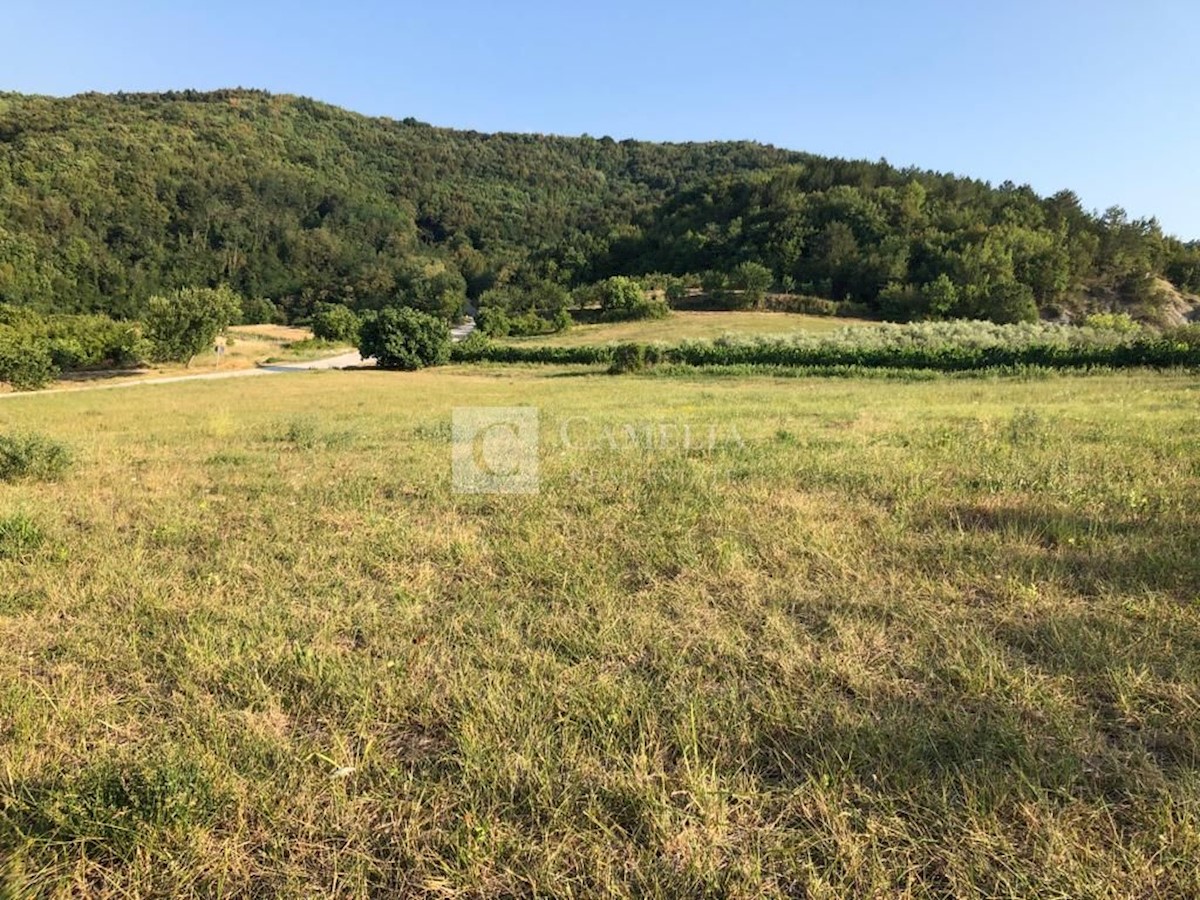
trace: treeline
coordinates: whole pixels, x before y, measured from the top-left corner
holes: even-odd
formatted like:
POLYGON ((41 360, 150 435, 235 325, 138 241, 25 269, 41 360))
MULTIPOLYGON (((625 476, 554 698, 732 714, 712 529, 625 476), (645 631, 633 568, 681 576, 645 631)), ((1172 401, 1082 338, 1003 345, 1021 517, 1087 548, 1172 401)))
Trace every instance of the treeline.
POLYGON ((1012 320, 1106 308, 1130 308, 1143 318, 1168 322, 1180 312, 1178 291, 1200 291, 1200 246, 1165 237, 1155 220, 1133 220, 1117 209, 1093 216, 1070 191, 1042 199, 1030 189, 875 163, 830 159, 748 143, 669 144, 454 131, 412 121, 367 118, 306 99, 244 89, 204 93, 83 95, 65 100, 0 93, 0 301, 51 313, 103 313, 130 320, 143 315, 150 297, 182 287, 226 284, 256 305, 260 317, 301 322, 330 302, 363 311, 403 305, 449 319, 485 300, 524 331, 562 324, 561 293, 617 276, 711 274, 714 283, 752 264, 766 272, 768 292, 859 304, 872 314, 895 319, 974 317, 1012 320))

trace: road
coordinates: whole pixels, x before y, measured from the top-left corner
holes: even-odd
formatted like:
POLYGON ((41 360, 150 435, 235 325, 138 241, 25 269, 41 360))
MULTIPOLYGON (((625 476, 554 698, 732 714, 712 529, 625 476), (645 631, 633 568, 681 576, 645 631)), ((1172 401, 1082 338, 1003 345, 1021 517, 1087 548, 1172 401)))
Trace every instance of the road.
MULTIPOLYGON (((374 360, 364 360, 356 350, 335 356, 313 361, 262 365, 252 368, 189 375, 167 376, 98 384, 90 384, 72 388, 52 388, 39 391, 0 393, 0 400, 16 397, 57 393, 71 393, 82 391, 129 388, 146 385, 165 384, 192 381, 253 377, 318 370, 342 369, 374 365, 374 360)), ((452 340, 456 342, 463 340, 475 329, 474 321, 469 319, 466 323, 451 328, 452 340)))

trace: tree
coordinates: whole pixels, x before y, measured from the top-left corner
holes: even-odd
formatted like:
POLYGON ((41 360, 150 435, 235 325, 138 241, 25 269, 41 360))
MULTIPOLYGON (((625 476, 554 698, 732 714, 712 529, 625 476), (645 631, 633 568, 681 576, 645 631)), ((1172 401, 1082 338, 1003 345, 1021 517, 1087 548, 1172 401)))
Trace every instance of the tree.
POLYGON ((924 285, 920 291, 924 307, 927 315, 932 318, 939 319, 950 317, 958 305, 959 297, 957 288, 947 275, 943 272, 933 281, 924 285))
POLYGON ((151 343, 153 358, 159 361, 190 362, 198 354, 212 345, 216 336, 241 315, 241 298, 226 286, 215 288, 185 288, 177 290, 168 295, 150 297, 144 318, 145 332, 151 343))
POLYGON ((359 317, 350 309, 341 305, 325 305, 319 309, 312 319, 312 329, 315 337, 323 340, 342 343, 357 343, 361 323, 359 317))
POLYGON ((596 294, 604 317, 611 320, 630 319, 657 318, 665 317, 670 311, 664 299, 649 297, 636 280, 621 276, 614 276, 596 285, 596 294))
POLYGON ((358 346, 363 358, 375 358, 379 367, 387 369, 416 370, 424 367, 443 364, 449 361, 451 345, 449 330, 445 321, 437 317, 406 307, 388 307, 363 321, 358 346))
POLYGON ((0 323, 0 382, 8 383, 15 391, 33 390, 43 387, 58 376, 59 372, 53 361, 47 342, 0 323))
POLYGON ((754 306, 760 303, 766 292, 772 285, 774 277, 770 269, 757 261, 745 261, 736 266, 730 277, 730 285, 741 292, 742 305, 747 307, 754 306))
POLYGON ((992 287, 987 297, 986 303, 982 311, 984 317, 999 324, 1008 324, 1038 320, 1038 310, 1032 289, 1027 285, 1013 281, 1002 281, 992 287))
POLYGON ((270 300, 262 297, 246 297, 242 302, 240 321, 241 325, 264 324, 275 322, 279 311, 270 300))

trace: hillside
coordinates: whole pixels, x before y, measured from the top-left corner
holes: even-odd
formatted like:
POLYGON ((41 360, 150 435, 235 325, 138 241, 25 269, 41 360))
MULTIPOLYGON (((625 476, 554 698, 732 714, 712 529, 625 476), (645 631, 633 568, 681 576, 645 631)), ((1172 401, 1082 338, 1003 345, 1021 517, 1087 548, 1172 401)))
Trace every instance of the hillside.
POLYGON ((1183 292, 1200 290, 1200 247, 1164 237, 1155 221, 1130 221, 1119 209, 1094 217, 1067 191, 1043 199, 1029 189, 865 162, 830 159, 749 143, 671 144, 456 131, 415 122, 369 118, 307 99, 242 90, 53 98, 0 93, 0 301, 51 311, 99 311, 137 317, 148 297, 171 287, 226 282, 246 296, 268 298, 296 320, 322 300, 369 306, 397 298, 445 312, 499 281, 549 279, 570 287, 615 274, 727 272, 748 259, 768 266, 779 289, 861 302, 892 319, 993 314, 997 304, 1035 304, 1045 316, 1093 306, 1127 306, 1147 318, 1167 313, 1157 277, 1183 292))

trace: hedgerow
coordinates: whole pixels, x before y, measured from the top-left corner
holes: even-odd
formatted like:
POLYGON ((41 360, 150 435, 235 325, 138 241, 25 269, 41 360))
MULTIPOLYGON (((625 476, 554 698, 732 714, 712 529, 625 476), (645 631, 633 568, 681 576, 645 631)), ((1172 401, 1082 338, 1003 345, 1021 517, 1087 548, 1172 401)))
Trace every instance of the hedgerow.
POLYGON ((954 322, 850 328, 829 334, 782 338, 729 338, 712 341, 687 341, 674 346, 648 345, 615 345, 580 347, 518 347, 480 341, 454 349, 454 361, 465 362, 557 364, 607 364, 617 370, 628 370, 627 364, 613 366, 614 361, 644 360, 695 367, 738 366, 889 368, 946 371, 1027 367, 1057 369, 1200 366, 1200 346, 1169 334, 1160 335, 1146 330, 1128 332, 1041 323, 1000 325, 984 322, 954 322))

